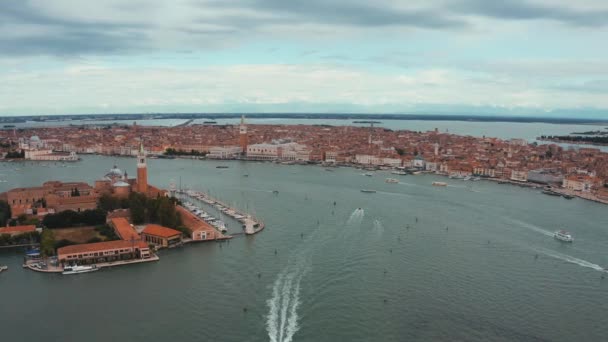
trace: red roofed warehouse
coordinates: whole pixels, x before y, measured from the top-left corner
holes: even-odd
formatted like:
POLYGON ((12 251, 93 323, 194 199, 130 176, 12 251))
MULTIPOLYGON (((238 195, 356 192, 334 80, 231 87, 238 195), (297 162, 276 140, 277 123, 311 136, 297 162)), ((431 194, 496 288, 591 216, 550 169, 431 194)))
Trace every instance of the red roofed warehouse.
POLYGON ((143 259, 150 258, 151 254, 148 245, 141 241, 131 241, 120 240, 116 241, 110 241, 77 245, 72 245, 57 249, 58 259, 61 263, 67 263, 90 264, 120 260, 143 259))
POLYGON ((182 232, 169 228, 154 224, 148 224, 141 234, 142 238, 145 242, 153 244, 162 247, 173 247, 182 243, 182 232))
POLYGON ((0 235, 5 234, 12 235, 10 236, 18 235, 30 232, 32 232, 36 231, 36 226, 34 225, 25 225, 21 226, 14 226, 10 227, 0 228, 0 235))

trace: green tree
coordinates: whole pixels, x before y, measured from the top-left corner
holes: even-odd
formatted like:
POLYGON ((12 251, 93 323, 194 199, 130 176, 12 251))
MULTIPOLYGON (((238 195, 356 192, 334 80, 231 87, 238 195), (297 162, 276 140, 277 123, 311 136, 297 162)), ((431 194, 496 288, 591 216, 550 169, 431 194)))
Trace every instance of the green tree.
POLYGON ((50 256, 55 254, 55 239, 53 231, 49 229, 43 229, 41 236, 41 242, 40 240, 41 249, 41 253, 45 256, 50 256))

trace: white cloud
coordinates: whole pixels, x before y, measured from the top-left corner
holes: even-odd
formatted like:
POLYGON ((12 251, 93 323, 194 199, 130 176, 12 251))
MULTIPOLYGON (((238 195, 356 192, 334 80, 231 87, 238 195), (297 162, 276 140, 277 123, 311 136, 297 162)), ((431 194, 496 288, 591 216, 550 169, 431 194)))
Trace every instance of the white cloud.
POLYGON ((563 88, 531 87, 528 81, 507 77, 496 77, 482 73, 470 74, 447 69, 432 69, 394 75, 373 73, 365 70, 327 65, 238 65, 188 69, 150 68, 128 69, 85 65, 70 67, 60 71, 13 73, 0 75, 0 101, 3 105, 0 112, 35 112, 44 113, 58 109, 72 113, 76 108, 87 108, 99 112, 123 112, 135 108, 199 108, 202 112, 207 105, 240 104, 243 109, 261 104, 307 103, 316 105, 345 103, 371 107, 389 104, 406 107, 419 104, 495 105, 506 107, 514 106, 551 108, 578 107, 593 103, 600 107, 608 107, 608 98, 601 92, 584 92, 563 88))

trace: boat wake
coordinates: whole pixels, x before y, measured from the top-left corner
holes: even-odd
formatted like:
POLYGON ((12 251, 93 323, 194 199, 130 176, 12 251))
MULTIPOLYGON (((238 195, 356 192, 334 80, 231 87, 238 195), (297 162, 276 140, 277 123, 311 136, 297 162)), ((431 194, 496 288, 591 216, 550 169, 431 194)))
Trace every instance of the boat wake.
POLYGON ((602 272, 606 270, 599 265, 592 263, 588 261, 557 252, 541 248, 537 250, 537 251, 546 255, 566 262, 593 269, 602 272))
POLYGON ((364 217, 365 213, 364 209, 360 208, 356 208, 350 216, 346 223, 346 224, 350 226, 355 225, 360 225, 364 217))
POLYGON ((271 342, 288 342, 292 341, 294 334, 299 330, 297 309, 300 304, 300 285, 302 278, 306 272, 305 266, 292 271, 288 266, 276 279, 273 286, 272 296, 267 302, 269 309, 266 324, 268 335, 271 342))
POLYGON ((374 233, 377 237, 381 237, 383 235, 384 229, 383 225, 382 224, 379 220, 375 219, 373 222, 373 228, 372 228, 374 233))
POLYGON ((535 225, 529 223, 514 219, 509 219, 514 223, 515 223, 520 226, 547 236, 549 237, 553 237, 554 233, 543 229, 535 225))

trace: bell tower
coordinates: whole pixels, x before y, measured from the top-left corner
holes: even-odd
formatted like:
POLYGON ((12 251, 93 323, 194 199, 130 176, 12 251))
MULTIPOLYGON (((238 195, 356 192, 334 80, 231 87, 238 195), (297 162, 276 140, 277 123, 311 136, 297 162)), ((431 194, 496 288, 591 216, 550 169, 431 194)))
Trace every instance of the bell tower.
POLYGON ((143 139, 140 139, 140 145, 139 150, 137 156, 137 191, 145 194, 148 192, 147 171, 146 156, 143 144, 143 139))
POLYGON ((244 115, 242 115, 240 124, 239 129, 239 144, 241 148, 241 152, 246 155, 248 143, 247 127, 245 123, 245 119, 244 115))

